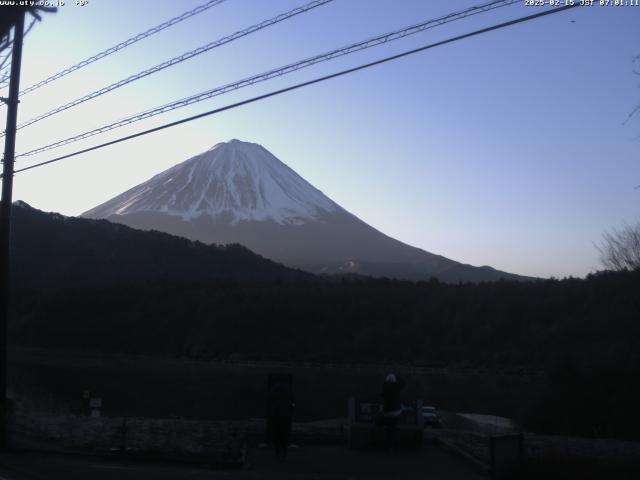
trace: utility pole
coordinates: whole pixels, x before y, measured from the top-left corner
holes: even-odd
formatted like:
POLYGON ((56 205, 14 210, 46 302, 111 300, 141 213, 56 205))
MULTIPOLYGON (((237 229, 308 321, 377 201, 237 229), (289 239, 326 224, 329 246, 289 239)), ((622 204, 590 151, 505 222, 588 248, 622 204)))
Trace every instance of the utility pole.
POLYGON ((8 405, 7 394, 7 338, 9 311, 9 255, 13 181, 14 169, 17 114, 19 99, 19 87, 25 14, 23 10, 16 18, 12 51, 11 73, 8 98, 3 100, 7 103, 7 112, 5 146, 3 161, 2 192, 0 210, 0 450, 5 450, 7 446, 7 409, 8 405))

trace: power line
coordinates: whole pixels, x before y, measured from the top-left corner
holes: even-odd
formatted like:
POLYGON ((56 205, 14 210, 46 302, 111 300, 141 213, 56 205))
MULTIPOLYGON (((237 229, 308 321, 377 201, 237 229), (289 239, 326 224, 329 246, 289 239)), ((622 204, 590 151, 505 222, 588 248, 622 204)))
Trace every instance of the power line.
POLYGON ((274 91, 232 104, 185 118, 143 131, 84 149, 16 170, 15 173, 22 172, 95 150, 119 143, 198 119, 242 106, 328 80, 349 74, 440 46, 496 30, 564 11, 579 6, 579 4, 572 4, 544 11, 495 25, 417 48, 341 71, 274 91))
MULTIPOLYGON (((5 65, 12 55, 12 49, 9 49, 0 62, 0 70, 5 68, 5 65)), ((34 18, 24 32, 23 37, 26 37, 33 27, 38 20, 38 19, 34 18)), ((14 42, 11 40, 7 42, 6 46, 0 47, 0 51, 5 48, 9 48, 7 47, 14 42)))
POLYGON ((211 0, 197 7, 134 36, 118 44, 98 53, 43 80, 31 86, 20 92, 21 96, 31 92, 49 83, 65 76, 73 72, 99 60, 120 50, 172 26, 222 3, 227 0, 211 0))
POLYGON ((3 38, 0 39, 0 52, 1 52, 10 45, 13 41, 9 32, 8 30, 6 34, 3 38))
POLYGON ((130 76, 63 105, 46 112, 20 124, 17 128, 20 129, 92 99, 96 98, 111 91, 175 65, 206 52, 263 29, 333 1, 335 0, 315 0, 309 3, 278 15, 274 17, 234 33, 182 54, 155 66, 130 76))
POLYGON ((4 69, 7 64, 8 60, 11 58, 12 54, 12 49, 8 49, 8 51, 0 61, 0 70, 4 69))
MULTIPOLYGON (((12 56, 12 47, 0 62, 0 90, 1 90, 9 86, 10 70, 10 64, 6 65, 8 61, 12 56)), ((23 44, 24 42, 24 37, 26 37, 37 21, 39 21, 41 17, 37 16, 31 20, 31 22, 24 32, 23 35, 23 44)), ((5 132, 1 132, 0 137, 5 136, 5 132)), ((10 43, 14 43, 12 39, 7 45, 10 43)))
POLYGON ((0 70, 0 89, 4 89, 9 83, 10 74, 11 73, 0 70))
POLYGON ((145 111, 132 115, 111 123, 17 155, 17 157, 29 156, 66 145, 130 124, 189 105, 193 104, 245 87, 277 77, 288 74, 313 65, 399 39, 457 20, 520 2, 520 0, 496 0, 491 2, 433 19, 381 35, 315 56, 228 84, 145 111))
POLYGON ((12 56, 13 48, 8 47, 13 44, 13 40, 7 40, 6 44, 0 45, 0 52, 7 50, 6 54, 4 54, 0 60, 0 89, 3 89, 5 83, 8 87, 9 71, 9 63, 8 63, 12 56))

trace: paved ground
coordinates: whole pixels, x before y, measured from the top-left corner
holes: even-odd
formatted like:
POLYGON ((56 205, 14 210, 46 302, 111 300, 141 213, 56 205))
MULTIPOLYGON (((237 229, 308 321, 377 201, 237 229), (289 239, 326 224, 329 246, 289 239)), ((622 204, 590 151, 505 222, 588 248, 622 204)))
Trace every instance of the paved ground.
POLYGON ((244 469, 222 469, 181 464, 146 463, 104 458, 81 457, 65 455, 26 453, 12 453, 0 454, 0 480, 42 480, 46 479, 61 480, 101 480, 106 479, 131 480, 146 479, 163 480, 176 479, 195 480, 218 479, 243 480, 266 479, 338 480, 383 479, 387 478, 445 480, 477 480, 485 478, 470 469, 455 457, 434 446, 426 445, 418 451, 368 452, 353 452, 341 446, 308 446, 293 450, 285 462, 276 460, 271 450, 253 449, 249 451, 249 466, 244 469))

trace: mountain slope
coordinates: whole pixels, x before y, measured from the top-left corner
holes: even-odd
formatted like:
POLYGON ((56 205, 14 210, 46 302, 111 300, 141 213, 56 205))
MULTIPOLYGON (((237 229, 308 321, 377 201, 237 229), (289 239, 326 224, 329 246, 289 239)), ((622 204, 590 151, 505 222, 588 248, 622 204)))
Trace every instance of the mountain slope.
POLYGON ((22 202, 16 202, 13 210, 12 231, 12 279, 15 290, 46 289, 78 289, 103 288, 115 285, 142 284, 165 282, 200 283, 210 281, 227 281, 249 283, 300 281, 313 281, 314 277, 304 272, 289 269, 259 256, 239 245, 219 246, 206 245, 158 232, 144 232, 106 221, 67 217, 54 213, 46 213, 33 208, 22 202))
POLYGON ((209 150, 169 169, 83 214, 86 218, 102 218, 140 229, 161 231, 208 243, 224 244, 239 243, 268 258, 315 273, 334 273, 345 272, 414 280, 424 280, 434 277, 444 281, 488 281, 501 279, 529 279, 486 267, 473 267, 407 245, 383 234, 345 210, 297 174, 260 145, 234 140, 226 143, 219 143, 209 150))

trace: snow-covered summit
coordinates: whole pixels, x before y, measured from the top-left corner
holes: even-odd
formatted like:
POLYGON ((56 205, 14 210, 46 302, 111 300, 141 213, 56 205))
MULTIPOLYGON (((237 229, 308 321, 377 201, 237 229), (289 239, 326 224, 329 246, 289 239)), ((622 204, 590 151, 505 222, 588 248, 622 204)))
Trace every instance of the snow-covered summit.
POLYGON ((244 220, 261 221, 274 221, 283 225, 296 225, 319 219, 321 213, 341 211, 339 206, 260 145, 234 139, 228 142, 218 143, 207 151, 172 167, 135 187, 82 215, 90 217, 107 217, 139 212, 156 212, 181 217, 184 221, 206 215, 216 219, 224 218, 234 224, 244 220))

